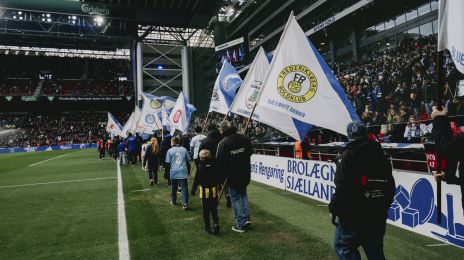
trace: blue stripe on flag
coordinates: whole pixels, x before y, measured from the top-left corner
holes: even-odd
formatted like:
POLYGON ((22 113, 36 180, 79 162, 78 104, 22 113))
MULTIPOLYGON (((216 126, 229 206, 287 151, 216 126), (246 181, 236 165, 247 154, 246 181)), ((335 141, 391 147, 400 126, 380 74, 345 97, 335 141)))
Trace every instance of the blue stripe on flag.
POLYGON ((348 111, 353 122, 354 121, 361 121, 353 106, 350 104, 348 99, 347 98, 345 93, 337 80, 330 69, 325 62, 322 57, 317 50, 312 44, 308 38, 308 42, 314 53, 315 53, 316 57, 332 87, 335 91, 336 92, 348 111))
POLYGON ((299 137, 300 135, 300 139, 302 142, 305 138, 305 136, 309 131, 312 127, 312 125, 299 120, 292 117, 292 119, 294 123, 295 127, 298 131, 299 137))

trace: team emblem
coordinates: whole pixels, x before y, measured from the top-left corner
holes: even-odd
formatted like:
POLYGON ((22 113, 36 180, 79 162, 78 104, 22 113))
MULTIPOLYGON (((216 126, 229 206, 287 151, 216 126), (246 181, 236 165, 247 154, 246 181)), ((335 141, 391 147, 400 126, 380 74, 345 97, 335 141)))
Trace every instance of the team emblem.
POLYGON ((181 110, 177 110, 174 115, 173 120, 174 123, 178 123, 179 120, 182 114, 182 111, 181 110))
POLYGON ((153 124, 155 121, 155 117, 151 114, 149 114, 145 116, 145 122, 148 124, 153 124))
POLYGON ((242 80, 241 82, 240 76, 236 73, 232 73, 227 75, 226 75, 222 81, 223 89, 226 91, 228 91, 234 88, 237 84, 241 84, 242 80))
POLYGON ((157 101, 155 100, 151 100, 150 102, 150 106, 154 109, 158 109, 161 108, 161 104, 157 101))
POLYGON ((246 95, 246 97, 245 104, 248 109, 252 109, 256 103, 260 93, 262 85, 262 81, 254 80, 246 95))
POLYGON ((277 89, 279 94, 285 99, 291 102, 296 103, 303 103, 308 101, 313 98, 317 91, 318 86, 316 77, 306 66, 302 65, 291 65, 284 68, 279 74, 277 81, 277 89))

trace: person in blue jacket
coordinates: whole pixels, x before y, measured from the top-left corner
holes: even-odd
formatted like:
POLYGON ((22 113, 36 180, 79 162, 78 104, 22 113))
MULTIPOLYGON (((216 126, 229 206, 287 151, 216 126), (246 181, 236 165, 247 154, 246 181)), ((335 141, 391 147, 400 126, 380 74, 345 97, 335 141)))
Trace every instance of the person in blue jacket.
POLYGON ((136 159, 137 145, 136 140, 133 136, 132 133, 129 133, 128 138, 126 142, 126 144, 128 151, 128 159, 131 164, 134 165, 136 164, 136 159))
POLYGON ((182 205, 184 210, 188 210, 188 185, 187 181, 188 175, 188 166, 191 159, 189 152, 184 147, 180 145, 180 137, 173 137, 171 140, 172 149, 171 147, 167 152, 165 160, 166 170, 170 172, 171 186, 171 204, 176 206, 177 194, 177 188, 180 183, 182 195, 182 205))

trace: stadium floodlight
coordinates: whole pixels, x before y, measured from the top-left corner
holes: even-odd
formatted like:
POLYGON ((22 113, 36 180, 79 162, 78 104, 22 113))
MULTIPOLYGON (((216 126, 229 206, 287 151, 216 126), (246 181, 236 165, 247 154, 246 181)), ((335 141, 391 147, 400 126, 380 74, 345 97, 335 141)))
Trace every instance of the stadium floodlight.
POLYGON ((95 17, 94 18, 94 24, 98 26, 101 26, 103 24, 104 20, 105 19, 101 16, 97 16, 95 17))
POLYGON ((47 20, 44 18, 40 19, 44 22, 47 20))
POLYGON ((164 68, 162 65, 158 65, 157 67, 159 70, 163 70, 164 68))
POLYGON ((47 18, 47 22, 51 22, 51 19, 49 18, 47 18))
POLYGON ((22 11, 20 11, 16 12, 20 15, 22 14, 22 11))
POLYGON ((47 12, 46 17, 50 17, 52 16, 48 13, 47 12))
POLYGON ((74 14, 72 17, 72 20, 76 20, 77 18, 74 14))
POLYGON ((17 16, 15 15, 14 14, 13 19, 17 19, 17 16))

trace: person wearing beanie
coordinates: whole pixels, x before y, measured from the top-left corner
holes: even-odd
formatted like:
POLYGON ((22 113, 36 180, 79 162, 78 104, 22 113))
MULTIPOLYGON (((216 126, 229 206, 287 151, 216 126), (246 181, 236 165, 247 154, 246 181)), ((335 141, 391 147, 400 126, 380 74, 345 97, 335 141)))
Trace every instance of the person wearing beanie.
POLYGON ((332 222, 336 227, 334 241, 334 248, 339 259, 361 259, 358 248, 362 246, 368 259, 385 259, 383 248, 383 238, 385 234, 387 213, 393 199, 395 188, 391 164, 383 153, 380 143, 369 140, 366 126, 359 122, 350 122, 347 127, 347 133, 349 141, 341 155, 337 159, 336 163, 335 184, 336 188, 329 205, 329 210, 332 216, 332 222))

